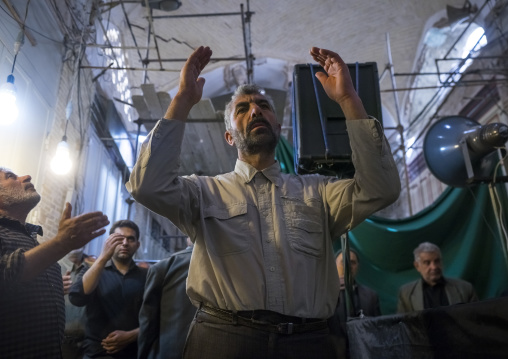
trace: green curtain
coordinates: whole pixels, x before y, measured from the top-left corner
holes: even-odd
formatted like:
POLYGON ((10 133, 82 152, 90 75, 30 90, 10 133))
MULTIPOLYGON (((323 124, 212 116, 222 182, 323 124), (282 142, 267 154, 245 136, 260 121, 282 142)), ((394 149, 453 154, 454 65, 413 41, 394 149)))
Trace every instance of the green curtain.
POLYGON ((281 136, 276 148, 275 154, 275 158, 279 161, 282 172, 291 174, 295 174, 294 165, 293 150, 291 146, 285 138, 281 136))
MULTIPOLYGON (((358 282, 365 284, 378 292, 380 298, 382 314, 394 314, 396 309, 398 289, 402 284, 418 279, 420 274, 413 267, 413 251, 421 242, 428 241, 441 247, 445 276, 461 278, 472 283, 481 299, 496 297, 504 290, 508 289, 508 270, 500 235, 498 231, 487 185, 478 185, 470 189, 448 188, 433 205, 415 216, 400 220, 389 220, 372 216, 350 232, 350 246, 358 250, 360 259, 360 269, 358 275, 358 282)), ((505 191, 500 188, 503 198, 503 208, 508 208, 505 191)))
MULTIPOLYGON (((436 244, 441 248, 443 259, 445 276, 461 278, 472 283, 481 299, 496 297, 504 290, 508 290, 508 266, 505 259, 505 254, 497 227, 487 184, 482 184, 469 188, 448 188, 433 205, 414 216, 400 220, 385 219, 373 216, 352 230, 349 235, 351 247, 358 251, 360 263, 357 281, 377 291, 380 298, 381 310, 383 314, 393 314, 396 310, 398 289, 401 285, 419 278, 419 274, 413 267, 413 251, 421 242, 428 241, 436 244)), ((292 148, 282 136, 275 153, 285 173, 294 173, 294 161, 292 148)), ((508 202, 504 185, 496 185, 503 199, 501 205, 504 210, 504 219, 508 210, 508 202)), ((334 242, 334 248, 338 251, 340 247, 340 239, 334 242)))

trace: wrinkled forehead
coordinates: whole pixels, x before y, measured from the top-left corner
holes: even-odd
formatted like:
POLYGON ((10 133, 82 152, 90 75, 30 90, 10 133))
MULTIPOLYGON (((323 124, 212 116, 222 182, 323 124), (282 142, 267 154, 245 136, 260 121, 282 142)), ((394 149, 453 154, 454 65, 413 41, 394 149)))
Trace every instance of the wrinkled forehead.
POLYGON ((425 252, 421 252, 419 256, 421 260, 422 259, 429 260, 433 260, 440 259, 441 257, 440 253, 436 251, 423 251, 425 252))
POLYGON ((243 104, 258 103, 266 103, 270 104, 270 101, 264 95, 257 93, 253 93, 255 94, 244 94, 240 95, 235 99, 233 103, 235 105, 232 107, 236 108, 239 105, 243 104))

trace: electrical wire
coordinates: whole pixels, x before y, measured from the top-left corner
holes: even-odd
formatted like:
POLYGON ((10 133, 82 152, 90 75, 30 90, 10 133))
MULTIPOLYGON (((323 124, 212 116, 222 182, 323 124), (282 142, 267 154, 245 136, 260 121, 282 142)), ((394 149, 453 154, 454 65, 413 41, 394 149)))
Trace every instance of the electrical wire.
MULTIPOLYGON (((25 23, 24 27, 37 34, 53 42, 61 44, 63 42, 60 40, 56 40, 52 38, 29 26, 28 27, 25 23)), ((16 19, 7 11, 4 7, 0 6, 0 9, 9 17, 15 22, 17 23, 16 19)))
MULTIPOLYGON (((496 237, 496 233, 493 228, 492 228, 485 215, 485 213, 482 213, 481 215, 484 223, 487 227, 489 231, 492 235, 494 237, 496 237)), ((475 204, 477 205, 479 204, 474 192, 472 189, 472 187, 467 187, 473 199, 475 204)))
POLYGON ((499 147, 498 151, 504 150, 505 155, 501 157, 497 163, 494 169, 494 173, 492 183, 490 184, 490 188, 493 199, 493 208, 501 238, 500 239, 503 250, 503 254, 507 265, 508 265, 508 235, 504 220, 503 213, 503 207, 501 199, 498 191, 496 187, 496 179, 499 168, 503 165, 507 157, 506 147, 499 147))

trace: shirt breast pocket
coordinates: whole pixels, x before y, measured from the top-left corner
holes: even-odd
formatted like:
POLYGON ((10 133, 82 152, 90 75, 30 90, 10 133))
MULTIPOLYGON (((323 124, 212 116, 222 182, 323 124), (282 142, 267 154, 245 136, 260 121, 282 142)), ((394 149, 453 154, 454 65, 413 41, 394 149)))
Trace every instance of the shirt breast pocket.
POLYGON ((308 203, 303 202, 302 200, 290 198, 282 198, 287 235, 291 248, 299 252, 309 256, 318 257, 322 256, 324 251, 323 220, 322 206, 319 201, 311 201, 308 203))
POLYGON ((237 254, 245 252, 249 250, 251 245, 251 239, 252 235, 249 226, 249 222, 247 218, 247 203, 238 203, 229 205, 221 208, 216 206, 207 207, 204 211, 204 217, 206 229, 208 233, 207 237, 207 247, 212 253, 219 257, 237 254))

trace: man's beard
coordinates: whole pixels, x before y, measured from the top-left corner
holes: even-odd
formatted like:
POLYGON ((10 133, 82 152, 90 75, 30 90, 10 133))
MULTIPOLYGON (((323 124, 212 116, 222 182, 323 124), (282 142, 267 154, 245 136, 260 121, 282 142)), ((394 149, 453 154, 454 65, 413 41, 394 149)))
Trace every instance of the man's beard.
MULTIPOLYGON (((279 140, 279 135, 273 129, 269 122, 263 118, 257 118, 248 124, 245 130, 245 134, 239 131, 232 129, 230 132, 234 140, 237 149, 242 153, 249 155, 264 153, 268 154, 272 153, 275 149, 279 140), (263 129, 268 130, 257 134, 250 133, 256 123, 264 123, 263 129)), ((256 130, 260 132, 264 130, 256 130)))
POLYGON ((25 208, 29 210, 33 209, 40 201, 41 197, 35 190, 31 191, 27 191, 22 188, 13 189, 15 188, 6 188, 0 187, 0 195, 2 203, 5 208, 25 208))
POLYGON ((117 252, 113 255, 116 261, 126 264, 130 263, 134 255, 134 253, 131 254, 129 250, 129 253, 123 253, 117 252))

